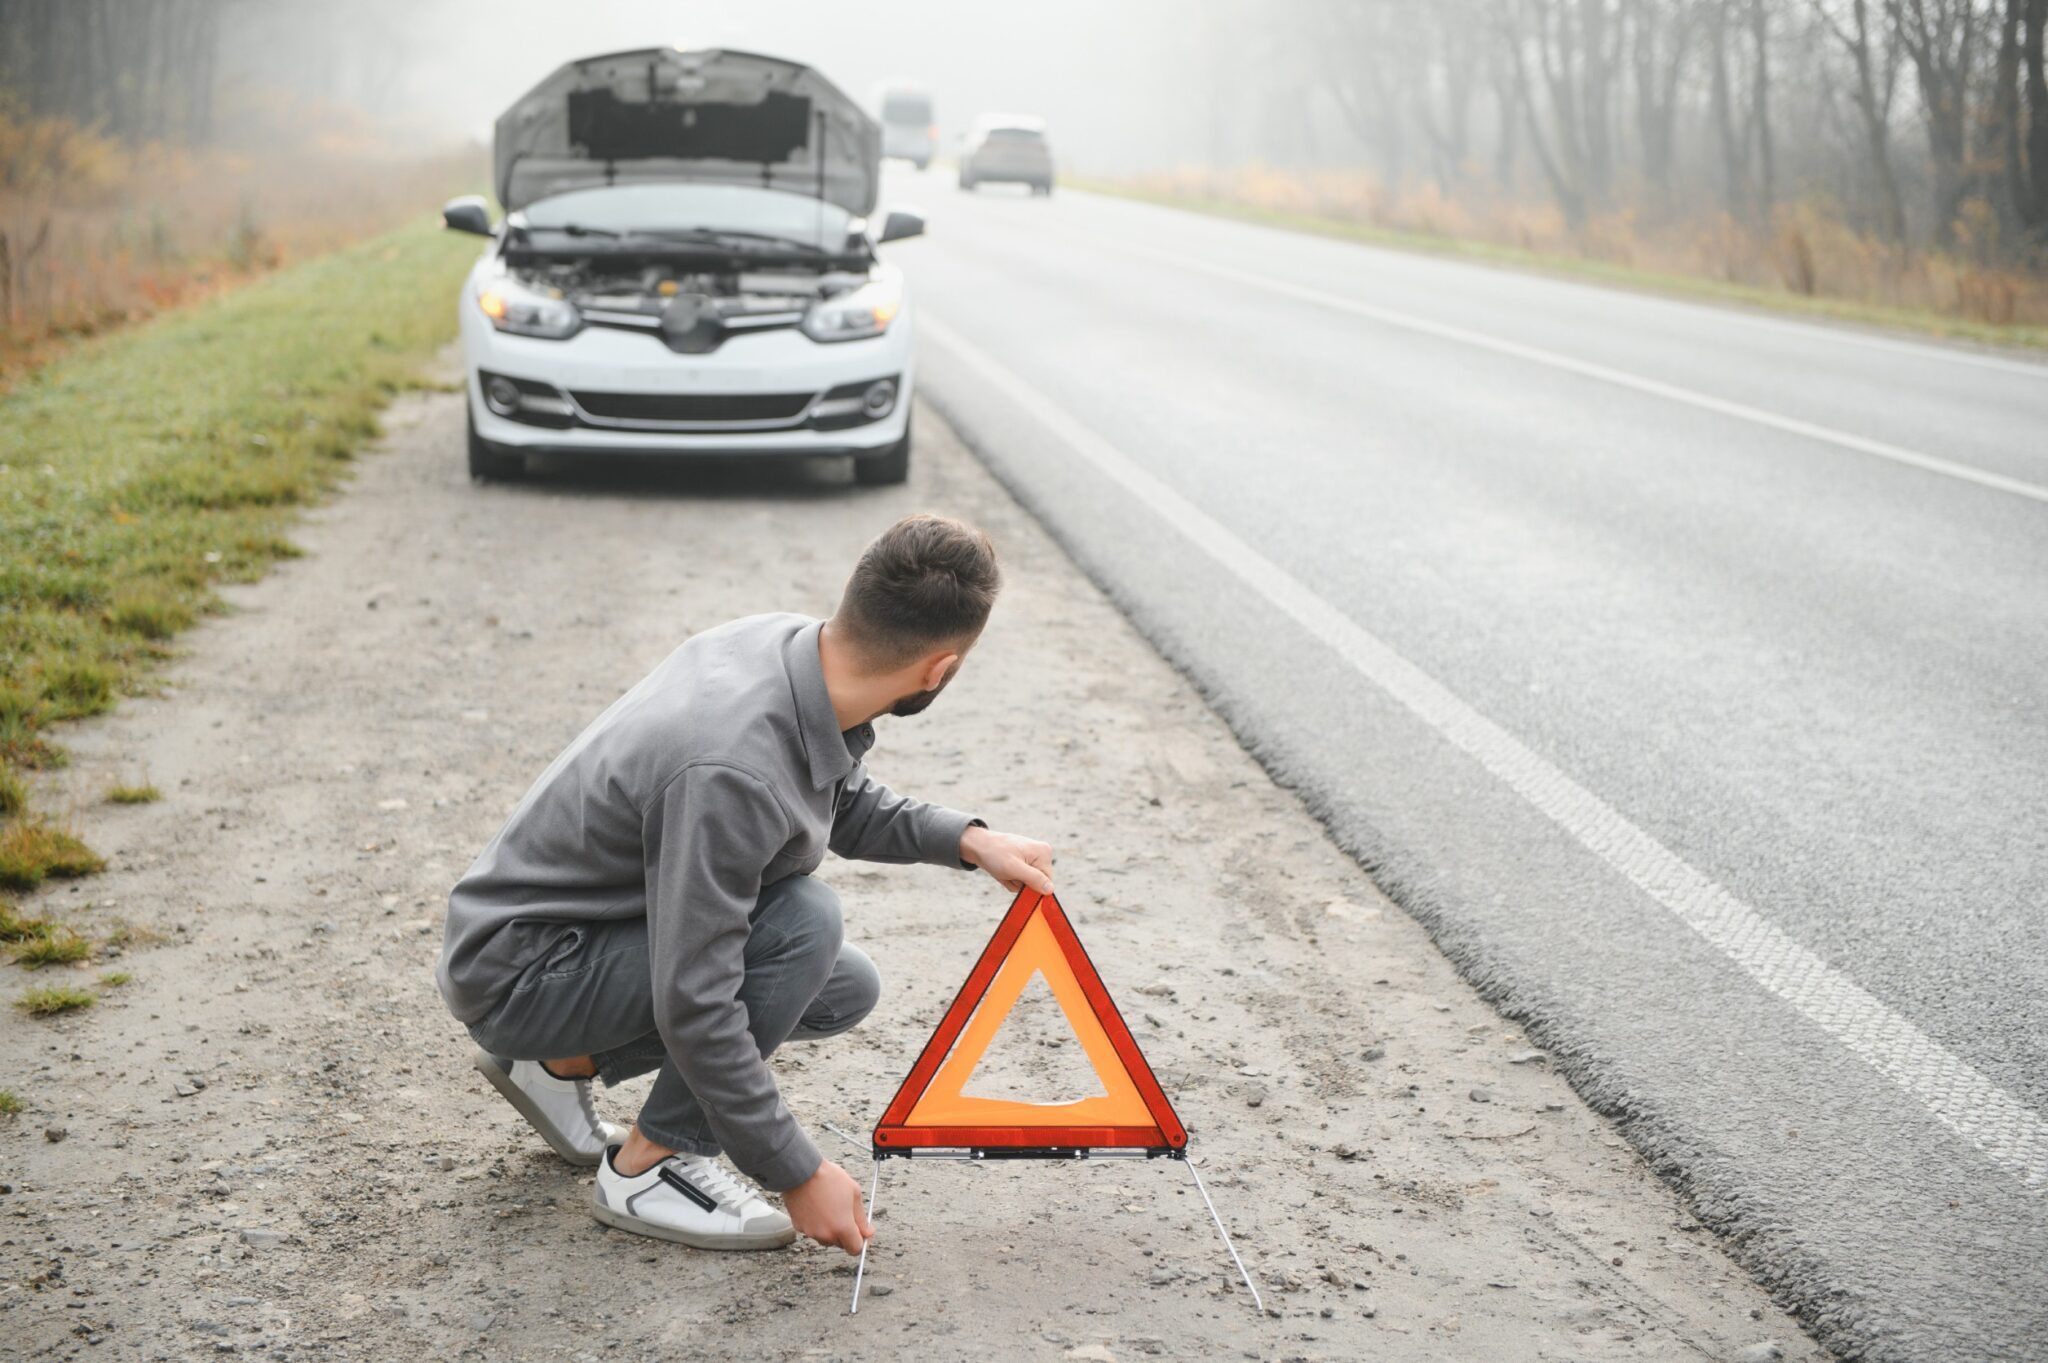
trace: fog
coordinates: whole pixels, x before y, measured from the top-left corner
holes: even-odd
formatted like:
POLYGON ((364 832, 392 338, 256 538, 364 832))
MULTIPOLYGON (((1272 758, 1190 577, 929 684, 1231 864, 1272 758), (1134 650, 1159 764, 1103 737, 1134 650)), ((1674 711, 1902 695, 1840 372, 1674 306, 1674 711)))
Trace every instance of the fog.
POLYGON ((1095 173, 1118 173, 1206 158, 1213 129, 1203 112, 1215 62, 1207 28, 1186 22, 1195 5, 1139 0, 1107 6, 1075 0, 1049 0, 1027 7, 980 6, 929 0, 859 6, 815 0, 715 5, 626 0, 572 7, 543 0, 379 0, 334 7, 241 1, 228 14, 230 79, 289 81, 428 135, 487 139, 497 112, 563 62, 586 55, 645 46, 736 47, 807 62, 863 102, 881 82, 918 85, 931 92, 946 146, 981 112, 1031 113, 1046 117, 1066 164, 1095 173))

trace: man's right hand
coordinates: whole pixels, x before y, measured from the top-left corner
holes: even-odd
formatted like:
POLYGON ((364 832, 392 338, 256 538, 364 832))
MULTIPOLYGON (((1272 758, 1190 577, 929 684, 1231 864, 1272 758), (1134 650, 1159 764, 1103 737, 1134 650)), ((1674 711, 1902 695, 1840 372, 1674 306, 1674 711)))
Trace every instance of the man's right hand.
POLYGON ((841 1247, 848 1255, 857 1256, 874 1233, 858 1183, 837 1164, 825 1160, 806 1182, 783 1193, 784 1206, 796 1230, 819 1243, 841 1247))

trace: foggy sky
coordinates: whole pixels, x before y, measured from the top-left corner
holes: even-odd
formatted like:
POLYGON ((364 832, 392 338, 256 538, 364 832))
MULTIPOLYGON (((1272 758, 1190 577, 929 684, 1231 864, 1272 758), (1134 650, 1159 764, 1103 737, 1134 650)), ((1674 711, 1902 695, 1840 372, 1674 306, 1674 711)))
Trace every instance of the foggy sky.
POLYGON ((813 64, 864 105, 878 82, 903 81, 930 89, 946 148, 982 112, 1031 113, 1047 118, 1056 152, 1069 167, 1115 173, 1200 156, 1210 136, 1202 92, 1216 59, 1203 25, 1188 24, 1192 0, 1120 0, 1116 5, 1060 0, 997 7, 950 0, 734 0, 730 3, 677 3, 672 0, 405 0, 361 0, 335 7, 242 0, 231 21, 247 75, 277 79, 276 54, 306 43, 329 53, 332 69, 320 75, 334 97, 438 134, 487 140, 498 112, 560 64, 575 57, 655 45, 739 47, 813 64), (333 58, 337 46, 360 54, 333 58))

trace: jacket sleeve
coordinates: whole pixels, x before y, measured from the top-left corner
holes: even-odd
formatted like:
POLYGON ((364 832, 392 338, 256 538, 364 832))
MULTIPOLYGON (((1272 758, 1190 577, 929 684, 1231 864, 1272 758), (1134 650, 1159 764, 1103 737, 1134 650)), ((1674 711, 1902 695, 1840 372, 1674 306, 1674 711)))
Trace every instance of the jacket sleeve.
MULTIPOLYGON (((668 783, 644 811, 645 867, 655 1023, 669 1055, 699 1102, 720 1146, 742 1172, 773 1191, 786 1191, 806 1181, 823 1158, 789 1111, 749 1029, 747 1010, 738 997, 745 970, 744 955, 764 868, 790 837, 789 821, 768 786, 746 771, 727 765, 700 763, 687 767, 668 783)), ((654 1139, 670 1145, 690 1134, 647 1132, 654 1139)))
POLYGON ((960 857, 959 844, 966 827, 982 822, 964 813, 898 795, 887 786, 870 778, 863 764, 857 764, 846 777, 837 804, 829 845, 837 855, 848 859, 901 863, 917 862, 972 870, 960 857))

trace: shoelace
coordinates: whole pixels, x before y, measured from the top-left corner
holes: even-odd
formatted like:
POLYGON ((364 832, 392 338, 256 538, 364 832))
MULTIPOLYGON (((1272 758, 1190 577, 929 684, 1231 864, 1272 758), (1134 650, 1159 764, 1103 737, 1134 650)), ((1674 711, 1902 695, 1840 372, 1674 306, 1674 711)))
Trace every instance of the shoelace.
POLYGON ((679 1172, 704 1191, 713 1196, 721 1205, 737 1209, 754 1196, 750 1191, 713 1159, 706 1157, 697 1157, 687 1160, 678 1159, 679 1172))

